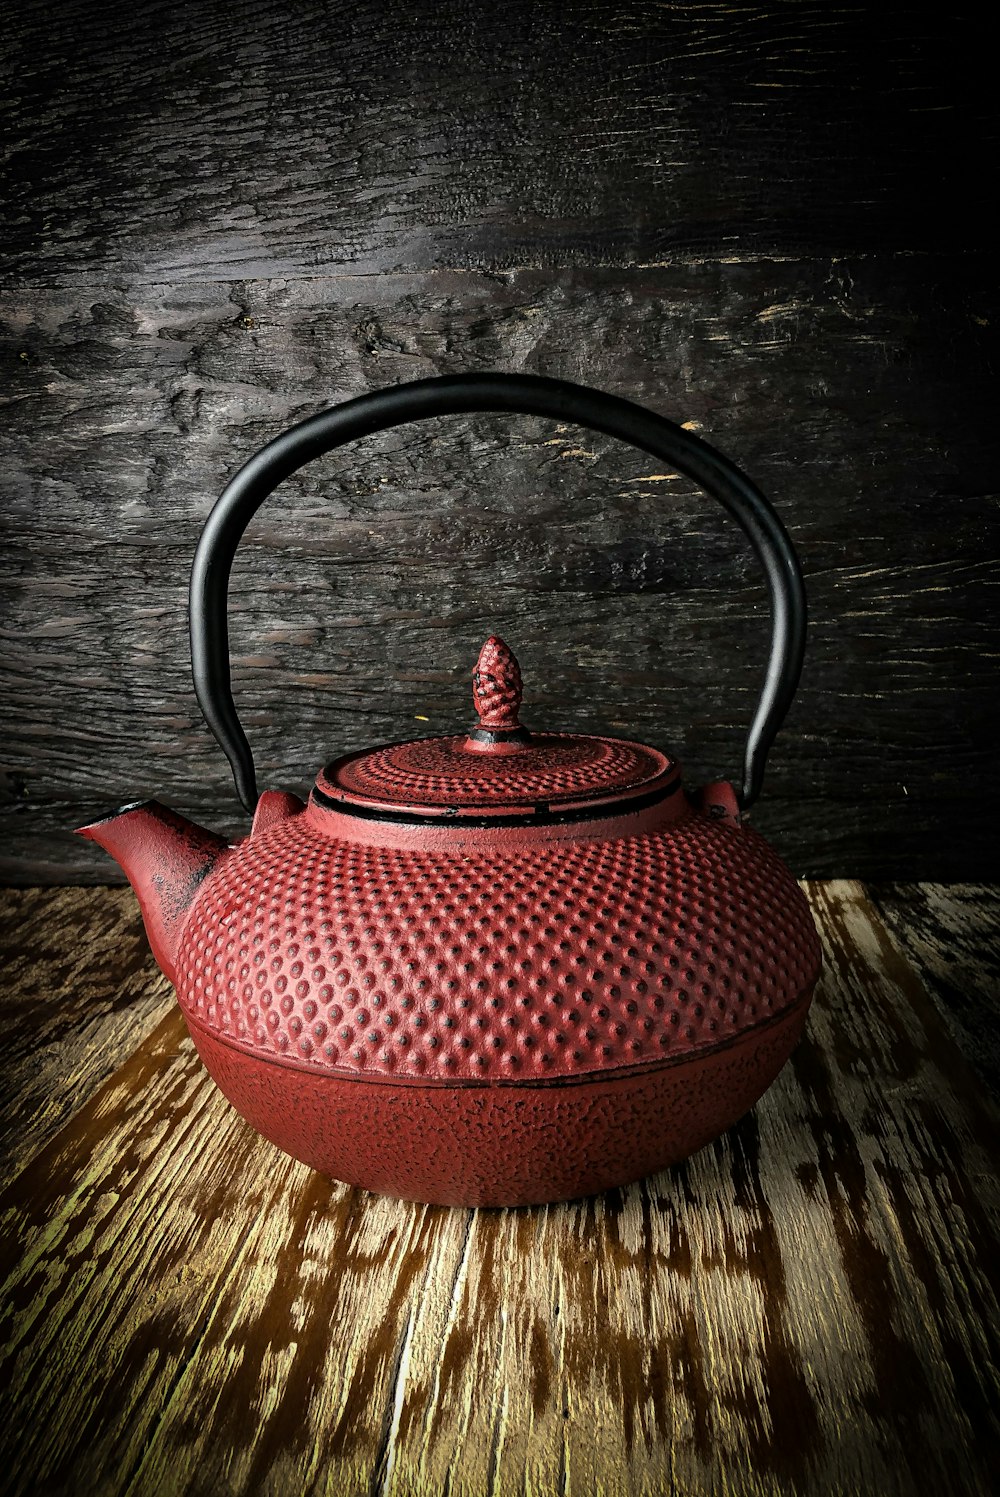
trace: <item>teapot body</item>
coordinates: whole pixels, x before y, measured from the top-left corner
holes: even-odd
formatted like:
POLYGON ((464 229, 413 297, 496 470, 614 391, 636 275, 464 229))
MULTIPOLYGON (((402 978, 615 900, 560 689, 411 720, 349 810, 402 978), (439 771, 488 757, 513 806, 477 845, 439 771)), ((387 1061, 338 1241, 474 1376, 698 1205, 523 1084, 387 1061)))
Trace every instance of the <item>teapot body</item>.
POLYGON ((445 1204, 500 1206, 568 1198, 625 1183, 681 1159, 722 1132, 752 1106, 781 1069, 801 1033, 820 962, 819 944, 804 895, 764 838, 731 817, 705 814, 679 791, 656 806, 569 827, 543 824, 494 829, 372 823, 319 806, 270 819, 265 795, 253 834, 220 857, 192 903, 177 949, 176 992, 195 1043, 212 1077, 241 1114, 279 1147, 327 1175, 389 1195, 445 1204))
POLYGON ((363 395, 313 415, 268 443, 232 478, 206 521, 191 570, 190 613, 194 691, 254 825, 234 846, 154 801, 132 803, 78 830, 116 856, 137 893, 155 956, 174 984, 194 1042, 218 1086, 252 1125, 290 1154, 333 1177, 383 1193, 435 1203, 501 1206, 569 1198, 625 1183, 685 1157, 738 1120, 774 1080, 800 1035, 820 965, 820 946, 805 898, 781 860, 743 820, 761 791, 767 755, 794 696, 805 650, 806 596, 795 548, 766 497, 729 459, 681 426, 619 397, 539 375, 482 373, 422 380, 363 395), (738 792, 722 780, 691 799, 682 788, 678 764, 659 748, 598 735, 533 732, 520 722, 521 671, 510 649, 494 634, 483 645, 471 680, 478 721, 467 734, 389 744, 333 759, 319 775, 307 806, 290 794, 258 791, 254 758, 233 698, 226 603, 232 562, 248 522, 275 487, 304 464, 351 441, 412 422, 479 412, 521 414, 574 423, 619 439, 700 484, 741 526, 766 575, 772 629, 759 697, 746 737, 738 792))

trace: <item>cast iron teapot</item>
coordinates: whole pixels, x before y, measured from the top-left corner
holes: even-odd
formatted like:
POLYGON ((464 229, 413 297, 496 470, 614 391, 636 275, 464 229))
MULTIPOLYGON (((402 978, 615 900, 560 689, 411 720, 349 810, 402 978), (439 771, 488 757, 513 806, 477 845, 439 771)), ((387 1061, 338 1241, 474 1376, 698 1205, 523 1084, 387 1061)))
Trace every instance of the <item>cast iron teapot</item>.
POLYGON ((173 983, 192 1038, 211 1076, 242 1116, 279 1147, 329 1176, 393 1196, 462 1206, 537 1203, 594 1193, 661 1169, 702 1147, 746 1113, 775 1078, 800 1036, 820 966, 820 947, 806 900, 781 860, 743 818, 760 791, 766 756, 797 686, 805 640, 805 593, 793 546, 768 501, 731 462, 677 425, 626 400, 546 377, 489 374, 421 380, 354 399, 298 424, 259 451, 228 485, 207 521, 194 559, 190 609, 194 688, 208 724, 230 760, 241 800, 254 817, 249 835, 231 844, 153 801, 130 805, 79 830, 118 859, 138 896, 154 956, 173 983), (742 782, 685 791, 678 762, 655 748, 613 737, 530 730, 520 723, 521 678, 513 653, 495 636, 482 647, 472 680, 478 720, 469 732, 400 742, 341 756, 321 770, 306 805, 287 791, 257 791, 253 758, 231 698, 226 602, 231 563, 246 524, 277 484, 307 461, 356 438, 417 419, 474 411, 522 412, 582 425, 625 440, 695 480, 739 521, 764 567, 770 591, 772 634, 764 687, 746 743, 742 782))

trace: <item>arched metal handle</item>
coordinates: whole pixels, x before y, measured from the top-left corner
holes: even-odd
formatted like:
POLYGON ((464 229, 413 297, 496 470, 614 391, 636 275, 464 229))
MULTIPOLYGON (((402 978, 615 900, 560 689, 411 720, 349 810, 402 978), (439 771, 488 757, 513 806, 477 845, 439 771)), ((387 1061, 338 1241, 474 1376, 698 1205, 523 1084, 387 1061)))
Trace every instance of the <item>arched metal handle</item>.
POLYGON ((547 417, 599 431, 630 443, 692 479, 724 506, 746 533, 765 572, 770 592, 772 634, 763 688, 745 743, 740 805, 747 810, 759 796, 768 752, 792 701, 800 675, 805 645, 806 601, 800 566, 791 541, 771 505, 751 481, 727 458, 671 421, 632 402, 584 386, 540 376, 496 373, 438 377, 400 385, 355 398, 303 421, 264 446, 231 480, 208 517, 194 557, 190 593, 192 665, 196 695, 208 724, 230 762, 240 800, 252 812, 258 800, 253 756, 235 709, 231 688, 227 610, 228 583, 235 551, 247 525, 266 497, 287 477, 310 460, 358 438, 416 420, 472 412, 506 412, 547 417))

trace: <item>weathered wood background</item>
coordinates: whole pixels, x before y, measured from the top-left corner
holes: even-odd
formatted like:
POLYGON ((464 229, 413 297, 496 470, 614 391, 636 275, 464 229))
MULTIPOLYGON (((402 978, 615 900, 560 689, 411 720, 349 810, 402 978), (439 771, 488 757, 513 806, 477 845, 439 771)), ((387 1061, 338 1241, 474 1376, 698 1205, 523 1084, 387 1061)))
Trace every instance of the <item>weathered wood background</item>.
MULTIPOLYGON (((756 817, 799 874, 971 878, 994 875, 997 423, 989 370, 998 300, 990 220, 995 142, 986 40, 960 8, 846 5, 431 3, 68 3, 15 5, 5 18, 2 339, 4 874, 14 881, 112 880, 117 870, 69 829, 119 802, 153 793, 227 831, 242 826, 225 763, 200 719, 189 684, 184 590, 200 525, 220 487, 248 454, 295 419, 368 388, 440 372, 497 368, 573 377, 641 400, 693 426, 743 464, 774 497, 803 555, 813 609, 808 667, 756 817)), ((685 483, 612 442, 542 422, 489 417, 410 428, 335 455, 289 481, 257 519, 235 569, 232 603, 237 692, 266 782, 302 790, 324 758, 383 738, 452 730, 469 719, 468 674, 482 638, 496 628, 521 655, 533 723, 633 734, 678 752, 693 778, 736 773, 766 636, 764 590, 735 528, 685 483)))

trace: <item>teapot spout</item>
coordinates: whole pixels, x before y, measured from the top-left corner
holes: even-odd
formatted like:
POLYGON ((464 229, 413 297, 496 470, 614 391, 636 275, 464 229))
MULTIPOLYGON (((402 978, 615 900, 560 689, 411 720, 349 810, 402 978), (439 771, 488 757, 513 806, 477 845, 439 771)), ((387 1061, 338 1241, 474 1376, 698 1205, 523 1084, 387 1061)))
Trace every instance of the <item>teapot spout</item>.
POLYGON ((197 889, 229 844, 224 839, 202 828, 154 800, 130 804, 77 830, 77 834, 98 844, 120 864, 136 894, 153 954, 165 976, 175 982, 175 960, 181 931, 197 889))

